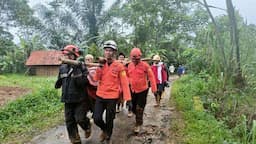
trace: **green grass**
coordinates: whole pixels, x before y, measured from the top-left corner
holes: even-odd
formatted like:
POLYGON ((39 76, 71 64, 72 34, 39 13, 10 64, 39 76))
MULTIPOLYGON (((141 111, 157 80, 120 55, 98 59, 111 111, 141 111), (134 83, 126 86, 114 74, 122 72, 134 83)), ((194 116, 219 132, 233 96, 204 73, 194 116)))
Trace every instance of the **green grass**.
MULTIPOLYGON (((202 102, 201 98, 206 95, 209 94, 209 90, 208 83, 201 79, 195 76, 185 76, 173 83, 171 94, 176 104, 177 108, 181 113, 183 118, 184 123, 184 127, 182 129, 172 129, 178 133, 176 135, 182 135, 182 143, 191 144, 216 144, 229 143, 234 141, 232 132, 227 127, 222 121, 217 121, 214 116, 206 111, 201 110, 201 106, 197 106, 202 102), (196 101, 198 102, 195 102, 195 97, 197 98, 196 101)), ((172 123, 176 125, 180 120, 176 121, 174 120, 171 124, 171 128, 175 128, 175 126, 172 126, 172 123)))
POLYGON ((29 88, 33 90, 38 90, 45 87, 46 86, 50 87, 54 87, 55 79, 56 81, 57 76, 55 77, 45 77, 33 76, 29 76, 14 74, 8 74, 4 75, 0 75, 0 86, 17 86, 25 88, 29 88))
POLYGON ((54 89, 54 83, 57 77, 43 77, 16 75, 0 75, 0 86, 14 86, 27 88, 32 89, 31 93, 17 99, 8 103, 0 108, 0 143, 23 143, 28 141, 34 136, 45 130, 58 124, 63 123, 63 105, 60 101, 60 92, 54 89))

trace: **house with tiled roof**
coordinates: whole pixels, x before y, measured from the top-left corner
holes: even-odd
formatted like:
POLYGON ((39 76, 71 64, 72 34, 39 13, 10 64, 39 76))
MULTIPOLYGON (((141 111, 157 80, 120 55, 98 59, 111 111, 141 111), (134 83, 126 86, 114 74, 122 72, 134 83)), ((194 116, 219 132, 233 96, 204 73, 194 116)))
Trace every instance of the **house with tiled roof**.
POLYGON ((27 60, 25 65, 28 67, 29 67, 29 74, 32 75, 49 76, 57 76, 58 74, 59 67, 61 63, 59 60, 59 57, 63 56, 62 52, 61 51, 53 50, 41 50, 37 51, 34 51, 32 52, 27 60))

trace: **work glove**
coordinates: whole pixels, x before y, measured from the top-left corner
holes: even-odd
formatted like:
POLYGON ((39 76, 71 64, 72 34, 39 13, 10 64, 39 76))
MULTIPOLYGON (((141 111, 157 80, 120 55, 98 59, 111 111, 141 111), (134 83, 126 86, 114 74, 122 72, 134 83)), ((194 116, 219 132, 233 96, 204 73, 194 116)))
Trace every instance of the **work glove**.
POLYGON ((61 87, 62 85, 62 79, 58 79, 55 84, 55 89, 57 89, 61 87))

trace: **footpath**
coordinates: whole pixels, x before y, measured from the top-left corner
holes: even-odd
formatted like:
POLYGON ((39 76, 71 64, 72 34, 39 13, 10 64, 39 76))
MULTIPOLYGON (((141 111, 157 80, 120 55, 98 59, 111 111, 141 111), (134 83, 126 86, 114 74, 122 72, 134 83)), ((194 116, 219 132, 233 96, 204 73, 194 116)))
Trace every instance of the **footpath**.
MULTIPOLYGON (((114 121, 114 128, 112 138, 114 144, 174 144, 171 139, 170 124, 172 119, 172 115, 175 106, 170 106, 170 97, 171 83, 170 87, 166 88, 165 92, 161 101, 161 107, 154 107, 155 103, 155 99, 150 89, 147 99, 147 104, 144 113, 144 123, 141 132, 137 135, 134 134, 132 130, 135 123, 135 119, 134 115, 130 118, 127 117, 127 109, 123 108, 121 112, 116 114, 116 117, 114 121)), ((55 127, 44 133, 33 138, 28 144, 70 144, 68 138, 66 129, 65 124, 55 127)), ((99 138, 101 131, 94 123, 93 126, 92 135, 89 139, 85 139, 83 130, 79 129, 80 136, 82 140, 82 144, 100 144, 99 138)), ((175 77, 170 79, 173 80, 177 78, 175 77)), ((91 116, 91 114, 88 115, 91 116)))

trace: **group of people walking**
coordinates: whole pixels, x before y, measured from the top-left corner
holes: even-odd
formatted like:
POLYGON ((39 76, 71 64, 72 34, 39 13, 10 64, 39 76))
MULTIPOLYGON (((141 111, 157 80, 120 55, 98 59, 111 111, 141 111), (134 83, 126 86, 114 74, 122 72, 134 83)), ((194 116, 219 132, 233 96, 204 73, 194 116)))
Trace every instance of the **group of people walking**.
MULTIPOLYGON (((72 144, 80 144, 81 140, 78 131, 78 124, 85 132, 85 138, 89 138, 92 133, 90 120, 86 114, 91 110, 94 123, 100 128, 102 132, 99 139, 100 142, 112 143, 111 137, 113 132, 114 122, 116 114, 116 105, 122 101, 126 101, 128 105, 129 117, 132 112, 135 116, 135 121, 134 132, 139 134, 142 124, 143 126, 143 115, 147 100, 148 91, 151 86, 151 92, 155 95, 156 101, 156 107, 159 107, 162 94, 164 90, 165 84, 168 80, 166 67, 162 63, 159 55, 155 55, 153 58, 154 63, 150 66, 147 62, 142 61, 142 51, 138 48, 133 48, 130 52, 130 62, 125 62, 125 56, 122 52, 118 56, 118 61, 116 58, 118 49, 116 42, 112 40, 108 40, 103 44, 104 53, 104 57, 98 59, 99 66, 95 67, 90 67, 86 66, 86 63, 93 62, 93 55, 86 55, 85 60, 85 64, 81 62, 76 65, 68 64, 62 64, 59 69, 59 74, 54 88, 62 88, 62 94, 61 101, 64 102, 64 106, 65 120, 69 138, 72 144), (105 116, 105 120, 103 119, 103 115, 105 116)), ((79 48, 73 45, 67 45, 63 50, 64 57, 71 60, 77 60, 79 56, 79 48)))

